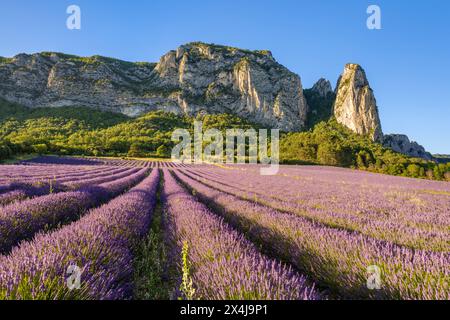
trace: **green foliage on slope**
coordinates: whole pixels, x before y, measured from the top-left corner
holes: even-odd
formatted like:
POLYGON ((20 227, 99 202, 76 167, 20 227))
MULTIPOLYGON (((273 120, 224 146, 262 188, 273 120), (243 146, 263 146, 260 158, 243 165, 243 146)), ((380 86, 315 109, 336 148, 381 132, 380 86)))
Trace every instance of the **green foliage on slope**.
POLYGON ((152 154, 161 145, 171 145, 171 132, 176 128, 188 126, 189 121, 171 114, 160 112, 153 112, 138 118, 132 119, 120 114, 99 111, 86 108, 43 108, 29 109, 9 104, 0 106, 0 144, 4 150, 0 155, 3 159, 14 154, 29 153, 49 153, 67 155, 98 155, 119 156, 127 155, 130 150, 133 156, 152 154))
POLYGON ((0 123, 10 119, 21 121, 44 118, 54 118, 76 120, 85 124, 93 128, 106 128, 125 121, 130 118, 122 114, 110 112, 101 111, 85 107, 62 107, 52 108, 48 107, 44 108, 29 108, 0 99, 0 123))
POLYGON ((68 54, 57 52, 41 52, 40 55, 48 58, 54 55, 72 62, 86 64, 84 65, 98 66, 104 63, 111 64, 115 64, 119 66, 125 70, 138 66, 154 67, 157 64, 146 62, 132 62, 121 60, 114 58, 97 55, 86 57, 68 54))
MULTIPOLYGON (((158 111, 149 113, 137 118, 129 118, 123 115, 109 112, 104 112, 82 107, 42 108, 30 109, 2 101, 0 105, 0 160, 8 158, 14 155, 30 153, 46 154, 104 156, 130 156, 135 157, 156 156, 165 157, 170 156, 170 151, 174 144, 171 140, 172 132, 178 128, 188 129, 193 135, 193 124, 194 118, 158 111)), ((226 128, 248 128, 252 127, 249 123, 233 115, 219 114, 199 116, 195 119, 203 121, 203 130, 216 128, 224 132, 226 128)))
POLYGON ((0 55, 0 64, 4 64, 9 63, 12 61, 12 58, 1 57, 0 55))
POLYGON ((439 164, 421 159, 408 157, 388 149, 377 143, 372 142, 369 138, 356 134, 332 119, 318 123, 313 129, 307 132, 295 133, 288 133, 281 139, 280 146, 281 161, 284 163, 295 164, 313 164, 349 167, 381 173, 419 178, 426 178, 430 179, 443 180, 450 177, 450 164, 439 164))
MULTIPOLYGON (((30 109, 2 101, 0 105, 0 160, 19 155, 34 153, 39 154, 79 155, 95 156, 168 157, 174 144, 171 140, 173 129, 185 128, 193 135, 193 120, 202 120, 203 131, 213 128, 219 129, 223 133, 228 129, 235 128, 246 129, 258 127, 236 116, 227 114, 200 115, 195 118, 157 111, 149 113, 137 118, 129 118, 124 115, 79 107, 45 108, 30 109)), ((450 164, 438 164, 420 159, 410 158, 387 149, 365 137, 356 134, 332 120, 319 122, 308 132, 283 134, 280 143, 280 155, 282 163, 301 164, 317 164, 350 167, 395 175, 442 180, 450 178, 450 164)))
POLYGON ((307 118, 307 128, 313 128, 317 124, 323 121, 326 121, 332 117, 333 106, 335 99, 335 94, 331 92, 325 97, 320 96, 320 94, 311 89, 306 89, 303 91, 309 107, 307 118))

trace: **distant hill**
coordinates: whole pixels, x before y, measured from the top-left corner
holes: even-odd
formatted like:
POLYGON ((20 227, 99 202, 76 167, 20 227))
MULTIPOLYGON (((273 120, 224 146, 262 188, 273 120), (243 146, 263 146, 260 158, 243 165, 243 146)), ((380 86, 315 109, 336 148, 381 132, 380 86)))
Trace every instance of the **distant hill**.
POLYGON ((442 154, 434 154, 433 156, 436 161, 440 163, 450 163, 450 155, 442 154))

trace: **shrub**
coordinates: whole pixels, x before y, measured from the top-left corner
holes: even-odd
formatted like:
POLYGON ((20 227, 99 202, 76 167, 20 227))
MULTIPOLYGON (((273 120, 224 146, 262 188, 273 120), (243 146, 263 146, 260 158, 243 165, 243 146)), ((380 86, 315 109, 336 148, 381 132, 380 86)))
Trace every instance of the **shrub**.
POLYGON ((34 152, 41 155, 46 153, 48 152, 48 148, 46 144, 37 144, 32 146, 34 152))
POLYGON ((166 157, 170 156, 171 152, 170 148, 164 145, 162 145, 157 148, 156 153, 157 155, 162 157, 166 157))

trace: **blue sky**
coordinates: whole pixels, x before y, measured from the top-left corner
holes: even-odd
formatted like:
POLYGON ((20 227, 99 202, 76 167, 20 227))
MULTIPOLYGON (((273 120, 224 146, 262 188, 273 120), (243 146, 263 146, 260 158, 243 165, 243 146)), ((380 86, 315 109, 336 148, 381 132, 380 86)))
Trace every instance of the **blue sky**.
POLYGON ((287 0, 240 0, 166 1, 47 0, 33 1, 2 1, 0 16, 0 56, 12 56, 21 52, 56 51, 81 55, 98 54, 133 61, 156 61, 166 52, 186 42, 201 41, 252 49, 270 49, 279 62, 300 75, 306 89, 321 77, 329 79, 334 85, 345 64, 349 62, 359 63, 365 69, 378 102, 384 133, 403 133, 422 144, 432 153, 450 153, 450 0, 411 1, 319 0, 315 1, 287 0), (82 15, 82 30, 67 30, 66 25, 66 8, 72 4, 80 5, 82 15), (367 8, 371 3, 381 7, 382 30, 366 29, 367 8))

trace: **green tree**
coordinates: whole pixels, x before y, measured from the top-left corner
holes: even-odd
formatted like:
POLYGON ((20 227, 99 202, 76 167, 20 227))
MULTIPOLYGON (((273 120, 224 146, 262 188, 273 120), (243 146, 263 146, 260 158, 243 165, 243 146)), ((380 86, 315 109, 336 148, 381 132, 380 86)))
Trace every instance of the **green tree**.
POLYGON ((40 154, 40 155, 45 154, 48 152, 48 148, 46 144, 37 144, 32 146, 34 152, 40 154))
POLYGON ((8 145, 1 143, 0 144, 0 160, 3 160, 8 158, 12 155, 12 151, 8 145))
POLYGON ((434 166, 433 171, 433 175, 434 179, 438 180, 442 180, 443 178, 443 173, 439 170, 439 166, 435 165, 437 166, 434 166))
POLYGON ((406 170, 408 174, 408 176, 414 177, 418 177, 421 176, 421 172, 422 173, 420 169, 424 170, 422 168, 416 164, 411 164, 409 165, 408 165, 406 170))
POLYGON ((161 157, 170 157, 171 153, 171 149, 165 145, 161 145, 157 148, 156 153, 157 155, 161 157))
POLYGON ((141 144, 137 142, 133 142, 135 143, 132 143, 129 149, 128 154, 129 157, 141 157, 144 155, 144 151, 141 144))
POLYGON ((365 150, 362 150, 358 152, 356 158, 356 166, 359 168, 364 169, 370 167, 373 163, 373 158, 371 154, 365 150))
POLYGON ((334 166, 339 165, 339 161, 338 152, 335 145, 334 145, 330 143, 323 143, 319 145, 317 153, 317 161, 322 164, 326 165, 330 165, 334 166))

